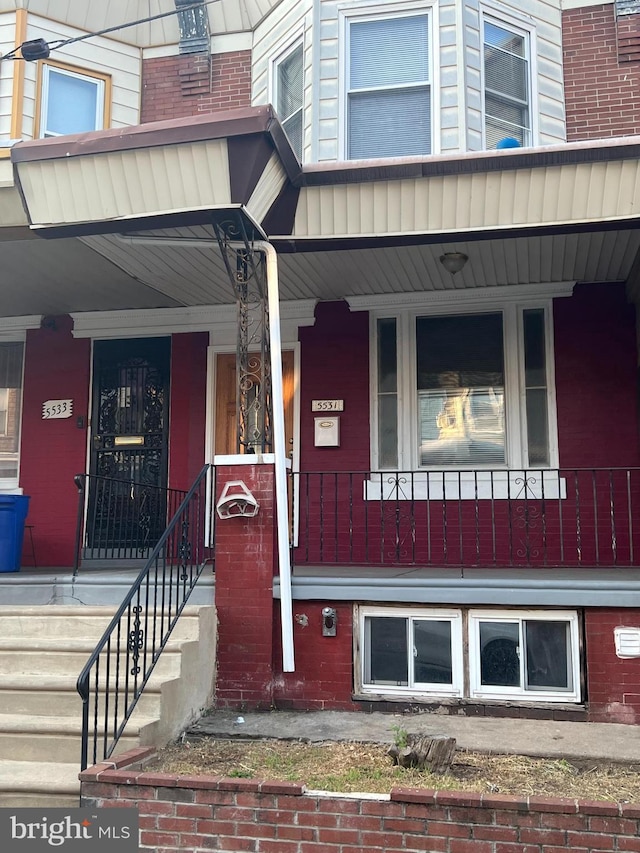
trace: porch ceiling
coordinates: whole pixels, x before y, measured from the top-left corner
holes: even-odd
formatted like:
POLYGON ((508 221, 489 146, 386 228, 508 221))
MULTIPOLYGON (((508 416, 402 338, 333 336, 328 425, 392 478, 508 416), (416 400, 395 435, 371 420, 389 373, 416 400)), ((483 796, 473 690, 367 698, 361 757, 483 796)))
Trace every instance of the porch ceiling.
MULTIPOLYGON (((635 278, 634 265, 640 249, 640 229, 586 233, 560 234, 399 247, 279 254, 280 293, 283 300, 315 299, 328 300, 371 294, 426 292, 565 281, 624 281, 635 278), (462 272, 451 276, 438 261, 440 254, 455 250, 470 256, 462 272)), ((231 287, 217 246, 204 226, 151 231, 143 237, 153 242, 140 242, 114 235, 48 240, 36 238, 0 242, 2 310, 3 316, 227 304, 233 302, 231 287), (190 241, 185 245, 173 243, 175 239, 190 241), (171 242, 157 243, 156 239, 170 238, 171 242), (193 240, 206 241, 194 246, 193 240)))
MULTIPOLYGON (((368 163, 317 165, 302 170, 271 107, 257 107, 179 121, 17 144, 12 151, 12 163, 32 232, 55 239, 5 240, 0 226, 0 262, 7 275, 3 305, 6 315, 228 304, 234 300, 210 222, 233 211, 255 237, 267 235, 278 251, 282 300, 333 299, 389 293, 408 293, 569 281, 626 281, 635 299, 640 277, 640 137, 544 148, 368 163), (451 276, 438 261, 448 251, 464 252, 470 259, 462 271, 451 276)), ((9 179, 0 185, 0 194, 18 195, 9 179)))

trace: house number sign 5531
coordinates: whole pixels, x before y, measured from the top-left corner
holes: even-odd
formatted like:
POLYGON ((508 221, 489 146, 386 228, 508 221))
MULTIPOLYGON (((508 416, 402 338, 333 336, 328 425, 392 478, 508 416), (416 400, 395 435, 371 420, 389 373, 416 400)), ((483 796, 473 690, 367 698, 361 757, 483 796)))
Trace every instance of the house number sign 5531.
POLYGON ((73 401, 70 399, 65 399, 63 400, 47 400, 42 405, 42 419, 62 419, 72 417, 73 401))
POLYGON ((344 411, 344 400, 312 400, 312 412, 340 412, 344 411))

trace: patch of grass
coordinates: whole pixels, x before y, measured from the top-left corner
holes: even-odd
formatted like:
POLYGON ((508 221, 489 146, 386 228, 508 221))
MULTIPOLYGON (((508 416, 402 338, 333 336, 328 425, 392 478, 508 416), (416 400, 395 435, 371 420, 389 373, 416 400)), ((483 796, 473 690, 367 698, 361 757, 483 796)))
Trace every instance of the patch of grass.
POLYGON ((201 774, 298 782, 311 789, 338 792, 359 792, 386 793, 398 786, 545 796, 558 796, 582 799, 640 803, 640 778, 638 767, 594 761, 571 761, 564 759, 545 759, 514 755, 489 755, 458 750, 450 772, 444 775, 434 775, 418 769, 405 769, 393 765, 385 745, 361 743, 336 743, 310 744, 293 741, 265 740, 221 740, 205 739, 173 745, 160 751, 152 767, 167 772, 183 774, 201 774))

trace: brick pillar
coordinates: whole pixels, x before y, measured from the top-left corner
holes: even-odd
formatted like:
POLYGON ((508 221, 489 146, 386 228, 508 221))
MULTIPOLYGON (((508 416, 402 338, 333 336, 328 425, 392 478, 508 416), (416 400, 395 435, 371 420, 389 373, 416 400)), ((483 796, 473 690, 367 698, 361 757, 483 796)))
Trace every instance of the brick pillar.
POLYGON ((216 466, 216 503, 227 481, 242 480, 259 503, 259 513, 253 518, 238 517, 227 519, 217 519, 215 542, 215 601, 218 619, 218 648, 216 703, 218 708, 265 709, 272 705, 273 677, 273 584, 274 568, 277 564, 277 534, 275 522, 275 477, 273 464, 216 466))

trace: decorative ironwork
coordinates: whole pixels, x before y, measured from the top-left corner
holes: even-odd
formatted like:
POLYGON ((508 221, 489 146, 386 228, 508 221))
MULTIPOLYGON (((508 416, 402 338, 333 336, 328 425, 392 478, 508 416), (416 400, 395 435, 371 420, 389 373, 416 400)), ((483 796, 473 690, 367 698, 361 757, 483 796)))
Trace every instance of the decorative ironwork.
POLYGON ((343 472, 295 472, 294 477, 300 542, 293 552, 297 565, 457 567, 462 570, 473 567, 636 567, 640 529, 640 468, 630 469, 550 469, 523 472, 491 471, 343 472))
POLYGON ((248 236, 242 217, 231 215, 228 219, 214 220, 213 227, 236 299, 237 309, 236 383, 237 393, 237 452, 254 453, 272 452, 272 398, 270 336, 265 254, 255 250, 253 237, 248 236))
POLYGON ((140 673, 141 669, 139 665, 140 653, 144 646, 144 632, 141 627, 140 614, 142 611, 142 607, 138 605, 131 608, 134 615, 134 620, 133 629, 129 632, 127 648, 132 655, 133 663, 130 670, 131 675, 136 676, 140 673))
MULTIPOLYGON (((213 466, 205 465, 179 506, 78 678, 77 688, 82 700, 82 730, 81 767, 106 759, 112 754, 148 682, 174 627, 207 563, 212 562, 215 533, 215 512, 205 518, 205 494, 214 492, 213 466)), ((83 486, 83 478, 77 478, 78 487, 83 486)))

